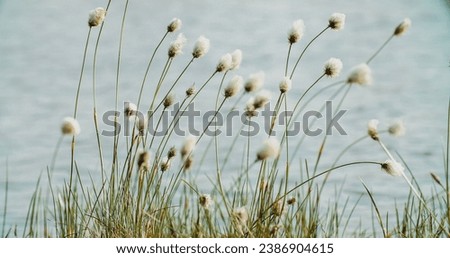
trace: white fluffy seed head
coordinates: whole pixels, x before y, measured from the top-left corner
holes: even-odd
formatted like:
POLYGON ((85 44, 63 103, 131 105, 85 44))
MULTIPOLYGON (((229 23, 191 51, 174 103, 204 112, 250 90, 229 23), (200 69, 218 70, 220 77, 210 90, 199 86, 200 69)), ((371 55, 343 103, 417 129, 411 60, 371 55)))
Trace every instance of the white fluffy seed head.
POLYGON ((334 30, 338 31, 344 28, 345 22, 345 18, 346 18, 345 14, 339 13, 334 13, 330 16, 329 21, 329 27, 334 30))
POLYGON ((175 40, 171 42, 168 51, 168 55, 171 59, 172 58, 178 55, 182 54, 182 49, 184 46, 187 40, 183 34, 181 33, 180 33, 175 40))
POLYGON ((340 73, 342 69, 343 65, 341 60, 337 58, 331 58, 325 63, 324 68, 324 73, 328 76, 332 78, 339 76, 340 73))
POLYGON ((169 93, 171 94, 168 94, 166 98, 164 100, 163 104, 164 108, 167 108, 171 106, 175 101, 175 97, 173 93, 169 93))
POLYGON ((190 170, 192 168, 194 161, 193 157, 191 155, 189 156, 184 160, 183 165, 183 169, 186 170, 190 170))
POLYGON ((164 157, 160 164, 160 168, 162 172, 165 172, 170 169, 171 163, 171 159, 167 158, 169 157, 164 157))
POLYGON ((406 131, 403 121, 398 121, 389 126, 388 131, 391 135, 396 136, 401 136, 405 135, 405 131, 406 131))
POLYGON ((176 155, 176 153, 177 151, 175 146, 172 146, 169 150, 167 154, 168 159, 171 159, 175 157, 176 155))
POLYGON ((284 204, 283 199, 281 199, 279 200, 273 204, 272 209, 271 207, 271 212, 273 215, 278 217, 282 215, 284 211, 284 204))
POLYGON ((368 135, 374 140, 377 141, 379 140, 378 129, 377 130, 379 122, 377 119, 372 119, 368 122, 367 131, 368 135))
POLYGON ((278 140, 274 138, 268 138, 263 144, 262 148, 258 151, 257 156, 257 160, 261 161, 270 158, 275 158, 279 155, 280 149, 280 144, 278 140))
POLYGON ((209 208, 213 203, 213 201, 210 195, 208 194, 201 194, 199 197, 199 204, 205 209, 209 209, 209 208))
POLYGON ((89 14, 88 25, 91 27, 95 27, 100 25, 103 21, 106 15, 106 11, 105 9, 101 7, 98 7, 93 10, 91 10, 89 14))
POLYGON ((288 40, 290 44, 293 44, 299 41, 303 37, 304 33, 304 28, 305 28, 303 20, 299 19, 299 20, 294 21, 291 28, 288 33, 288 40))
POLYGON ((204 37, 205 36, 200 36, 197 40, 194 46, 194 48, 192 54, 194 58, 199 58, 203 56, 209 51, 210 45, 210 40, 204 37))
POLYGON ((181 28, 182 22, 181 20, 177 18, 173 18, 172 20, 167 27, 167 31, 170 32, 174 32, 181 28))
POLYGON ((180 152, 182 159, 183 159, 187 158, 185 157, 191 154, 195 148, 196 142, 196 138, 192 136, 188 136, 185 140, 183 145, 180 150, 180 152))
POLYGON ((242 225, 246 225, 248 220, 248 213, 245 207, 238 207, 240 208, 235 208, 233 211, 233 216, 237 221, 239 223, 242 225))
POLYGON ((231 70, 237 69, 239 68, 242 61, 242 51, 239 49, 237 49, 231 53, 232 59, 232 63, 230 69, 231 70))
POLYGON ((148 120, 147 116, 143 115, 144 116, 138 116, 137 118, 136 125, 136 129, 138 130, 140 135, 142 136, 147 128, 148 120))
POLYGON ((396 36, 400 36, 402 35, 410 28, 411 24, 411 20, 409 18, 405 18, 396 28, 394 31, 394 35, 396 36))
POLYGON ((79 135, 80 131, 80 126, 77 120, 72 117, 65 117, 61 125, 61 131, 63 135, 70 135, 74 136, 79 135))
POLYGON ((150 153, 148 151, 144 151, 139 154, 137 162, 138 166, 138 169, 148 170, 150 166, 150 153))
POLYGON ((137 106, 133 103, 129 102, 125 102, 124 107, 124 113, 126 117, 131 117, 135 115, 136 115, 137 111, 137 106))
POLYGON ((404 169, 402 165, 398 162, 394 160, 388 159, 390 160, 386 160, 381 166, 381 167, 384 171, 390 175, 395 176, 400 176, 404 173, 404 169))
POLYGON ((347 79, 347 83, 352 84, 366 85, 370 85, 372 82, 372 73, 370 68, 367 64, 363 63, 354 67, 351 71, 347 79))
POLYGON ((231 54, 227 53, 220 58, 219 62, 216 67, 216 71, 219 72, 225 72, 229 70, 231 68, 232 64, 232 58, 231 54))
POLYGON ((261 90, 255 95, 253 105, 255 110, 264 107, 271 99, 271 92, 267 90, 261 90))
POLYGON ((189 97, 196 93, 195 84, 193 84, 193 85, 189 87, 186 91, 186 97, 189 97))
POLYGON ((237 75, 235 75, 230 81, 226 88, 224 90, 224 94, 225 98, 233 97, 234 96, 239 92, 242 87, 243 82, 243 78, 241 76, 237 75))
POLYGON ((292 82, 290 78, 288 77, 284 77, 279 84, 279 89, 281 93, 285 93, 289 91, 290 90, 292 86, 292 82))
POLYGON ((250 97, 246 104, 244 109, 245 113, 246 116, 251 118, 257 116, 258 113, 257 112, 254 106, 254 101, 255 101, 254 97, 250 97))
POLYGON ((265 73, 262 71, 258 71, 260 72, 254 73, 249 75, 249 77, 244 86, 244 88, 247 93, 256 91, 260 89, 263 86, 265 78, 265 73))

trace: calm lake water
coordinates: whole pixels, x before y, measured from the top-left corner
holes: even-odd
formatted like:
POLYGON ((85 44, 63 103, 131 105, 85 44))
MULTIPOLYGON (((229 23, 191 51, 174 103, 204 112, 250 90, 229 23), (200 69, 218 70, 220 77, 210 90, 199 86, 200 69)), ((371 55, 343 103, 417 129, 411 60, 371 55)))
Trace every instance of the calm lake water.
MULTIPOLYGON (((135 102, 148 59, 170 20, 176 16, 183 21, 182 31, 188 39, 184 55, 176 58, 166 81, 172 82, 189 60, 192 47, 198 36, 204 35, 211 40, 210 53, 195 63, 178 84, 179 98, 183 96, 184 88, 194 82, 199 86, 209 77, 222 54, 238 49, 243 51, 243 61, 239 70, 232 72, 247 78, 250 73, 264 71, 266 75, 265 87, 273 92, 276 99, 278 83, 282 77, 288 46, 286 37, 293 20, 303 19, 306 25, 304 40, 293 48, 293 62, 307 42, 326 26, 331 12, 346 13, 345 29, 339 32, 328 31, 314 43, 306 53, 294 78, 293 88, 288 97, 288 103, 293 104, 304 91, 322 72, 323 63, 331 57, 339 57, 345 66, 339 79, 344 79, 351 67, 367 60, 390 35, 398 24, 407 16, 412 20, 412 27, 404 36, 393 39, 372 63, 374 82, 371 86, 352 89, 342 107, 348 111, 340 121, 347 134, 343 136, 336 133, 328 139, 321 168, 327 168, 343 148, 366 133, 367 122, 373 118, 380 119, 380 130, 399 119, 404 120, 407 134, 399 139, 386 135, 382 137, 389 148, 401 154, 416 177, 425 193, 429 193, 433 187, 429 172, 443 176, 442 148, 447 131, 446 115, 450 89, 450 8, 444 0, 423 1, 419 0, 381 1, 362 0, 314 1, 204 1, 136 1, 130 1, 123 43, 120 79, 120 101, 135 102)), ((28 204, 39 176, 46 171, 60 134, 60 121, 73 113, 74 99, 80 71, 83 49, 88 30, 87 12, 98 6, 105 6, 107 1, 0 0, 0 205, 2 222, 6 170, 9 176, 7 225, 23 226, 28 204)), ((388 176, 373 166, 362 166, 332 174, 324 199, 333 198, 336 188, 342 187, 342 200, 349 198, 349 203, 355 203, 364 191, 361 179, 371 188, 383 214, 392 213, 395 203, 402 203, 409 190, 403 179, 388 176)), ((97 63, 98 108, 101 113, 114 108, 114 91, 120 23, 124 1, 113 1, 108 14, 97 63)), ((81 172, 98 177, 99 168, 92 116, 91 76, 92 72, 92 51, 98 28, 93 30, 80 100, 79 115, 82 132, 79 137, 77 160, 81 172)), ((386 156, 375 142, 367 140, 354 147, 341 161, 384 160, 386 156)), ((165 61, 167 44, 176 37, 171 35, 155 59, 144 94, 145 108, 150 102, 154 86, 165 61)), ((70 156, 69 138, 63 140, 55 168, 55 183, 61 183, 67 179, 70 156)), ((298 153, 294 167, 305 158, 313 165, 322 136, 307 138, 298 153)), ((198 109, 205 110, 213 108, 220 77, 215 77, 196 103, 198 109)), ((197 181, 207 189, 208 183, 201 183, 214 168, 213 156, 206 156, 206 165, 195 169, 197 181)), ((242 157, 241 146, 225 172, 228 184, 236 176, 242 157)), ((369 199, 365 195, 355 210, 354 216, 359 220, 371 213, 369 199)), ((328 91, 319 97, 309 108, 317 110, 332 92, 328 91)), ((225 152, 232 138, 224 136, 221 141, 221 152, 225 152)), ((107 160, 110 155, 112 138, 104 138, 107 160)), ((209 141, 206 137, 195 152, 202 153, 209 141)), ((337 80, 324 79, 317 88, 327 85, 337 80)), ((254 140, 254 152, 259 145, 261 137, 254 140)), ((173 144, 180 146, 180 138, 174 138, 173 144)), ((290 139, 293 146, 301 136, 290 139)), ((316 127, 324 128, 323 120, 316 127)))

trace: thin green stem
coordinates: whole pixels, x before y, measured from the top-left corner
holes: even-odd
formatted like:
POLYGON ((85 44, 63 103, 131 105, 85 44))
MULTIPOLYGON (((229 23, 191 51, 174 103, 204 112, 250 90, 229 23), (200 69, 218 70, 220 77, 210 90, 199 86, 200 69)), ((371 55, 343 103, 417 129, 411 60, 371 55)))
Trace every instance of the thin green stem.
POLYGON ((118 111, 119 93, 119 89, 120 81, 119 83, 120 73, 121 61, 123 41, 123 37, 127 12, 128 8, 129 0, 126 0, 122 18, 120 33, 119 40, 119 45, 117 63, 116 71, 115 90, 115 109, 116 113, 114 117, 114 136, 113 157, 112 168, 112 172, 113 174, 115 170, 117 165, 118 151, 118 143, 119 139, 118 124, 117 120, 118 118, 118 111))
POLYGON ((3 209, 3 215, 2 230, 1 237, 6 237, 4 231, 5 233, 6 218, 8 202, 8 188, 9 184, 8 173, 9 173, 8 168, 8 160, 6 160, 6 165, 5 182, 5 193, 3 209))
POLYGON ((450 179, 449 177, 450 173, 450 164, 449 166, 450 160, 450 99, 449 99, 447 115, 448 115, 447 120, 447 133, 446 154, 445 175, 446 194, 447 206, 447 221, 449 229, 450 229, 450 187, 449 189, 450 179))
POLYGON ((394 34, 392 34, 381 46, 366 62, 366 64, 369 64, 382 50, 390 41, 394 36, 394 34))
MULTIPOLYGON (((316 173, 321 157, 322 157, 328 135, 328 131, 330 130, 329 126, 331 126, 331 121, 330 124, 327 125, 327 127, 324 138, 320 147, 317 158, 315 163, 314 170, 314 174, 316 173)), ((351 88, 349 85, 346 90, 344 94, 341 99, 336 108, 336 112, 339 110, 343 103, 351 88)))
POLYGON ((163 103, 164 102, 164 98, 165 100, 173 90, 173 89, 184 74, 193 62, 195 58, 192 58, 182 71, 174 82, 165 95, 162 99, 162 101, 158 104, 153 112, 156 112, 163 103))
MULTIPOLYGON (((372 164, 381 165, 383 164, 379 162, 369 161, 356 161, 358 162, 353 162, 340 165, 323 171, 314 175, 302 182, 296 185, 284 194, 275 199, 269 207, 263 212, 265 213, 266 212, 273 207, 276 203, 284 198, 302 186, 321 176, 326 174, 334 170, 349 166, 357 165, 362 164, 372 164)), ((252 227, 254 227, 257 222, 258 221, 255 221, 252 227)))
POLYGON ((208 128, 216 117, 220 110, 223 106, 225 102, 228 98, 226 96, 220 104, 218 108, 215 112, 213 116, 206 126, 203 131, 199 137, 196 142, 196 146, 197 145, 206 132, 208 128))
POLYGON ((73 116, 76 120, 77 115, 79 98, 82 81, 84 73, 84 69, 86 61, 87 52, 89 43, 90 35, 91 35, 92 27, 89 27, 88 33, 85 44, 82 63, 79 79, 79 80, 76 93, 75 103, 73 116))
POLYGON ((169 31, 166 31, 166 32, 161 39, 154 50, 148 62, 146 70, 142 81, 138 97, 137 106, 138 111, 139 109, 143 91, 148 75, 151 66, 154 58, 156 54, 162 43, 165 39, 169 33, 169 31))
POLYGON ((291 43, 290 42, 287 55, 286 60, 285 67, 285 71, 284 76, 287 76, 289 63, 290 56, 292 47, 293 44, 291 43))
POLYGON ((322 35, 326 30, 330 28, 328 25, 326 28, 325 28, 314 37, 306 46, 301 53, 296 62, 294 66, 290 75, 290 79, 292 80, 294 74, 297 67, 299 63, 306 51, 314 41, 322 35))
MULTIPOLYGON (((99 45, 100 40, 102 33, 104 25, 103 21, 100 27, 95 46, 94 51, 93 63, 92 72, 93 73, 92 80, 93 102, 93 116, 95 128, 97 142, 99 154, 100 163, 101 167, 102 183, 104 180, 104 163, 102 147, 99 131, 98 121, 97 114, 96 88, 96 77, 97 73, 96 70, 97 56, 99 45)), ((109 0, 106 8, 106 12, 108 11, 111 1, 112 0, 109 0)))

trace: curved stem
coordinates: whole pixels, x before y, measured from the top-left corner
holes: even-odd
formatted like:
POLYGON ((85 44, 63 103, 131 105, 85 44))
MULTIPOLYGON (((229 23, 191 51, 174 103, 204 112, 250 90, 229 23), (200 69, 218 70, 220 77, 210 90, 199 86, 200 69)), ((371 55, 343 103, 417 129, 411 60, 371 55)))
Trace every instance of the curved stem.
POLYGON ((115 91, 115 109, 116 113, 114 117, 114 138, 113 155, 112 170, 112 174, 115 170, 117 161, 118 149, 118 142, 119 138, 118 127, 118 121, 117 123, 118 116, 119 82, 120 73, 121 59, 123 40, 124 29, 125 25, 125 21, 128 8, 129 0, 125 2, 124 12, 123 13, 119 40, 119 44, 117 64, 116 70, 115 91))
POLYGON ((208 123, 199 137, 196 142, 196 146, 197 145, 206 132, 206 131, 216 117, 220 110, 223 106, 225 102, 228 98, 226 96, 220 104, 218 108, 215 112, 212 118, 208 123))
MULTIPOLYGON (((97 56, 99 44, 103 29, 104 25, 104 22, 102 22, 99 31, 96 42, 94 51, 93 64, 92 72, 93 72, 92 80, 93 102, 93 116, 95 128, 97 143, 99 152, 99 156, 101 168, 102 182, 104 181, 104 166, 102 146, 100 138, 99 131, 97 115, 96 89, 96 70, 97 56)), ((111 3, 111 0, 109 0, 107 6, 105 10, 107 12, 111 3)))
MULTIPOLYGON (((328 124, 327 127, 325 135, 319 150, 318 154, 314 168, 314 174, 316 173, 318 166, 318 165, 323 154, 323 152, 326 142, 328 134, 329 133, 327 133, 329 129, 328 124)), ((351 88, 349 85, 346 90, 339 103, 336 108, 336 110, 339 110, 342 105, 342 104, 345 99, 351 88)))
MULTIPOLYGON (((215 152, 215 156, 216 170, 218 173, 219 169, 219 161, 218 150, 219 146, 218 145, 217 133, 217 125, 215 125, 215 134, 213 138, 214 142, 215 152)), ((223 84, 226 76, 228 72, 228 70, 223 74, 216 97, 215 106, 216 111, 218 107, 218 103, 220 95, 220 94, 222 91, 223 84)))
POLYGON ((287 76, 288 70, 288 66, 291 52, 292 46, 294 44, 290 43, 289 46, 287 55, 285 67, 285 71, 284 76, 287 76))
MULTIPOLYGON (((303 135, 299 142, 297 144, 292 155, 291 156, 293 160, 295 156, 296 156, 299 150, 301 145, 305 139, 306 135, 303 135)), ((342 86, 344 87, 339 88, 329 99, 333 100, 345 87, 345 85, 342 86)), ((301 112, 297 112, 293 118, 295 121, 300 113, 301 112)), ((321 108, 320 107, 319 112, 322 112, 325 107, 325 104, 323 104, 321 108)), ((313 125, 316 120, 315 120, 311 122, 311 126, 313 125)), ((306 105, 309 101, 303 105, 306 106, 306 105)), ((312 100, 312 99, 313 98, 309 99, 312 100)), ((290 124, 289 121, 288 123, 290 124)), ((282 143, 283 145, 283 140, 282 143)))
POLYGON ((239 138, 241 132, 245 125, 246 124, 242 124, 238 132, 234 138, 231 145, 228 150, 223 161, 223 163, 220 169, 222 171, 223 171, 227 163, 229 158, 232 151, 233 150, 238 138, 239 138))
POLYGON ((83 57, 80 75, 76 93, 75 104, 73 116, 76 120, 77 115, 79 98, 80 91, 83 77, 84 73, 84 69, 86 60, 88 46, 89 44, 90 34, 91 36, 92 27, 89 27, 88 33, 85 44, 83 57))
MULTIPOLYGON (((323 171, 314 175, 302 182, 298 184, 281 196, 275 199, 268 207, 264 212, 265 213, 266 212, 273 207, 276 203, 284 198, 302 186, 311 181, 334 170, 349 166, 351 166, 361 164, 372 164, 381 165, 383 164, 379 162, 369 161, 356 161, 358 162, 353 162, 340 165, 323 171)), ((256 225, 257 221, 255 221, 252 226, 253 227, 256 225)))
POLYGON ((183 75, 187 70, 193 62, 195 58, 192 58, 186 66, 169 89, 165 95, 156 107, 154 111, 152 112, 156 112, 163 103, 164 101, 169 95, 173 90, 173 89, 176 85, 183 75))
POLYGON ((329 28, 331 28, 328 26, 325 28, 314 37, 306 46, 301 53, 294 66, 290 75, 290 79, 292 80, 292 78, 297 67, 301 59, 306 51, 313 42, 319 37, 329 28))
POLYGON ((394 36, 394 34, 392 34, 381 46, 366 62, 366 64, 369 64, 382 50, 389 42, 394 36))
POLYGON ((142 81, 141 86, 138 97, 137 105, 137 109, 139 110, 141 99, 146 80, 147 79, 150 68, 156 53, 160 47, 162 43, 165 39, 169 33, 169 31, 166 31, 166 32, 163 36, 154 50, 150 59, 147 66, 144 76, 142 81))

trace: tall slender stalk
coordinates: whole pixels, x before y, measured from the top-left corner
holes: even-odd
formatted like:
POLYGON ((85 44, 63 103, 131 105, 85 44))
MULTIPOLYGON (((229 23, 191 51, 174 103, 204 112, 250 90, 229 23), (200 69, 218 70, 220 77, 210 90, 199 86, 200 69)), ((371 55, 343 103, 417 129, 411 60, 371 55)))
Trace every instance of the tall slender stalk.
POLYGON ((3 217, 2 226, 1 237, 6 237, 5 234, 6 216, 7 212, 8 200, 8 188, 9 184, 8 173, 8 160, 6 160, 6 164, 5 183, 5 192, 3 208, 3 217))
POLYGON ((299 63, 306 51, 316 39, 320 37, 326 30, 330 28, 328 25, 326 28, 325 28, 314 37, 305 47, 298 58, 292 70, 290 75, 290 79, 292 79, 296 69, 299 63))
MULTIPOLYGON (((100 27, 95 46, 94 51, 93 62, 92 73, 92 77, 93 111, 93 116, 95 128, 97 143, 98 147, 101 170, 102 182, 104 181, 104 163, 102 146, 99 131, 97 112, 96 88, 96 79, 97 71, 96 73, 97 56, 99 45, 100 39, 103 31, 104 23, 103 21, 100 27)), ((107 12, 111 3, 111 0, 109 0, 107 6, 105 10, 107 12)))
POLYGON ((120 32, 119 41, 118 54, 116 70, 115 89, 115 100, 114 105, 116 113, 114 117, 114 138, 113 155, 112 170, 112 174, 114 174, 117 165, 118 153, 118 143, 119 139, 118 124, 118 120, 117 122, 119 112, 118 110, 119 94, 120 80, 119 82, 120 77, 120 73, 122 54, 123 38, 125 26, 125 22, 129 3, 129 0, 126 0, 122 17, 121 27, 120 32))

